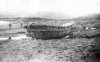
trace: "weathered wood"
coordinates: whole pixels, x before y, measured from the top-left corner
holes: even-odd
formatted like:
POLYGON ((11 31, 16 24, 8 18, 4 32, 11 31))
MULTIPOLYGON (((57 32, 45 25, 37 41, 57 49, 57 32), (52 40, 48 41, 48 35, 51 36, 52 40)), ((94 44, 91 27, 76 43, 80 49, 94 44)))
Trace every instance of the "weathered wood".
POLYGON ((42 25, 30 25, 30 26, 26 28, 28 33, 29 33, 29 36, 33 38, 40 39, 48 39, 61 38, 67 35, 68 35, 69 31, 70 32, 69 28, 63 27, 54 26, 42 25), (32 33, 33 33, 33 34, 32 35, 32 33))

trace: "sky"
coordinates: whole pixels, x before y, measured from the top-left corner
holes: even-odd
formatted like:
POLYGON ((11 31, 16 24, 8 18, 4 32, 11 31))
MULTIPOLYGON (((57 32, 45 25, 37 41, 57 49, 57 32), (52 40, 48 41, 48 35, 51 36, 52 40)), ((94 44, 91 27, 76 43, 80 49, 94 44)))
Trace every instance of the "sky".
POLYGON ((39 17, 56 18, 60 19, 63 18, 61 19, 66 18, 70 18, 83 16, 87 15, 92 14, 100 13, 100 0, 0 0, 0 14, 3 14, 17 16, 24 17, 29 16, 36 17, 40 16, 39 17))

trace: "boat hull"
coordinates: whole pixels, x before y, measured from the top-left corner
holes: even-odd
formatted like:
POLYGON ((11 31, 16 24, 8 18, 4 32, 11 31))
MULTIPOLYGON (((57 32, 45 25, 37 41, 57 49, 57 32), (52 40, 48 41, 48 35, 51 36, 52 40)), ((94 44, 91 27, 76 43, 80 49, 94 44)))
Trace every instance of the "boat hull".
POLYGON ((68 35, 70 31, 68 27, 52 26, 46 25, 31 25, 24 28, 28 29, 27 30, 27 35, 33 38, 40 39, 54 39, 61 38, 68 35))
POLYGON ((33 30, 29 30, 28 32, 28 36, 33 37, 31 38, 42 39, 56 39, 61 38, 68 35, 69 32, 67 30, 61 31, 39 31, 33 30))

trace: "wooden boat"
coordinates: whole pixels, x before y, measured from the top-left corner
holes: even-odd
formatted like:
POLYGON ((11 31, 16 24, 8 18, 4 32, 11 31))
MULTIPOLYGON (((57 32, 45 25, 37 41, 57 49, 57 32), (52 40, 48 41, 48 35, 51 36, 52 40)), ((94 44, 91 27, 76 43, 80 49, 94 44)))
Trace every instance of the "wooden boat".
POLYGON ((45 25, 30 25, 25 27, 27 30, 27 35, 33 38, 40 39, 54 39, 61 38, 68 35, 70 31, 68 27, 57 26, 45 25))

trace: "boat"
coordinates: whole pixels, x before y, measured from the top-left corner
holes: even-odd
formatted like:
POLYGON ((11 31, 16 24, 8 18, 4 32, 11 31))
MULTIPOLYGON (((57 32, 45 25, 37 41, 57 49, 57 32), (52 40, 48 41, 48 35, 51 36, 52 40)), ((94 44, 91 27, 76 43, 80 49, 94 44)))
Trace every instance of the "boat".
POLYGON ((70 31, 69 28, 69 27, 58 26, 44 25, 36 25, 32 24, 28 26, 23 27, 27 29, 27 36, 29 36, 33 38, 34 39, 45 39, 43 40, 48 39, 56 39, 64 37, 68 35, 70 31))

